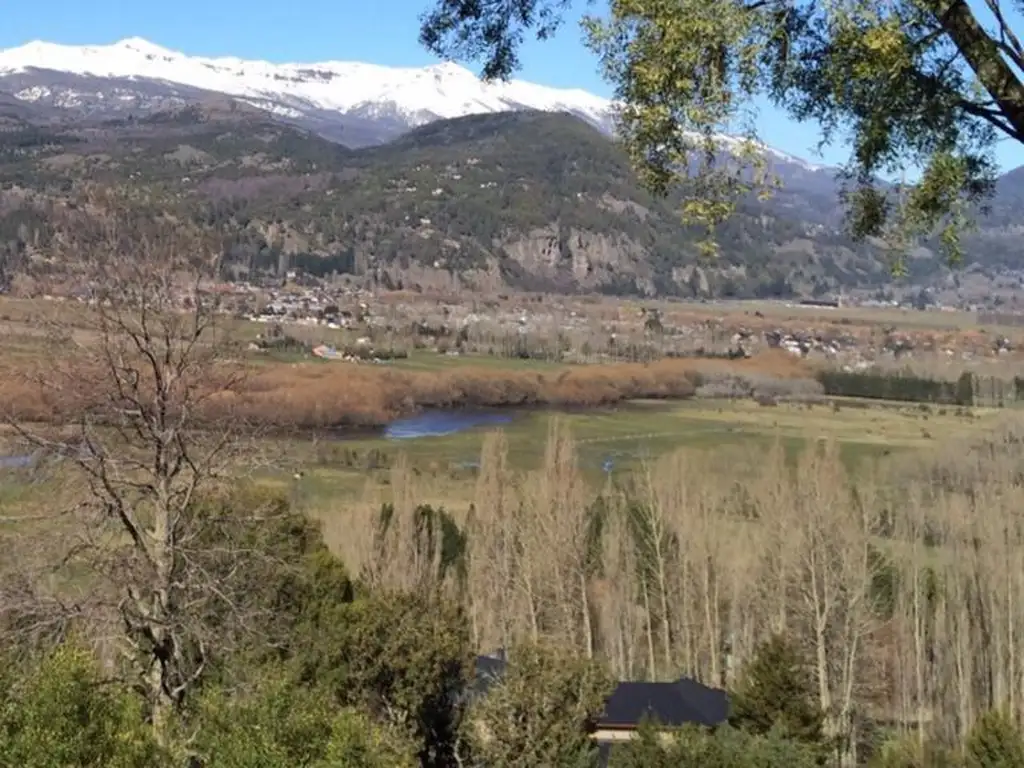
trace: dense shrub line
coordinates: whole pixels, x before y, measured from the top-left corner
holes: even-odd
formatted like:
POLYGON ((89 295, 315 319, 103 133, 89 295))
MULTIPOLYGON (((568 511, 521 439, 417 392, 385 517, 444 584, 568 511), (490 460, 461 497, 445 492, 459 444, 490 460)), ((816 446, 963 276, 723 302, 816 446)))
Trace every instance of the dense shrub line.
POLYGON ((1024 401, 1024 377, 1016 376, 1011 379, 980 375, 965 370, 956 380, 922 376, 907 370, 893 372, 877 369, 863 371, 849 371, 829 370, 821 371, 816 375, 826 395, 847 397, 961 406, 1001 407, 1011 403, 1024 401))
POLYGON ((889 372, 877 370, 857 371, 825 370, 818 373, 818 381, 823 385, 825 395, 947 405, 970 406, 974 404, 974 377, 966 371, 955 381, 935 379, 904 372, 889 372))

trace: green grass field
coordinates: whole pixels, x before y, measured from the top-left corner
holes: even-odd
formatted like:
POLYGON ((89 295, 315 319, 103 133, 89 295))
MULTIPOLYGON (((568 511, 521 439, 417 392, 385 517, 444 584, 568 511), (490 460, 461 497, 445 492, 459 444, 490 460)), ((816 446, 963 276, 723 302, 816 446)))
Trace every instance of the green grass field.
MULTIPOLYGON (((837 440, 843 457, 852 469, 864 459, 883 458, 894 453, 937 446, 991 430, 1006 418, 1007 410, 975 409, 969 412, 901 404, 881 407, 859 403, 763 406, 747 401, 692 400, 680 403, 636 402, 615 409, 561 414, 537 411, 517 414, 511 423, 501 426, 507 438, 511 465, 522 470, 539 466, 552 417, 566 419, 576 440, 581 468, 595 484, 605 478, 604 461, 611 459, 613 473, 628 472, 647 461, 680 448, 715 450, 729 447, 749 450, 749 461, 778 440, 794 456, 809 440, 837 440)), ((288 474, 301 469, 305 475, 301 482, 304 499, 315 505, 361 495, 369 483, 386 482, 387 470, 370 468, 384 457, 392 463, 403 454, 412 471, 453 499, 463 497, 470 490, 483 439, 491 427, 480 427, 448 435, 398 440, 375 437, 292 442, 285 451, 290 459, 288 474)))
MULTIPOLYGON (((511 465, 519 470, 539 467, 553 417, 566 420, 576 441, 580 464, 595 489, 608 479, 603 463, 612 460, 611 475, 629 472, 662 455, 683 448, 722 453, 721 468, 732 477, 741 477, 776 440, 793 456, 810 442, 821 439, 838 441, 843 459, 854 472, 859 463, 876 459, 887 461, 897 454, 965 443, 1018 416, 1010 409, 960 409, 889 403, 844 402, 801 405, 762 406, 750 401, 696 400, 681 402, 634 402, 617 408, 558 414, 540 411, 517 413, 511 422, 501 427, 507 438, 511 465)), ((268 440, 253 447, 252 457, 238 472, 289 494, 301 509, 324 521, 337 520, 340 509, 371 507, 390 497, 391 468, 403 460, 413 477, 417 502, 454 507, 466 504, 472 497, 482 442, 491 426, 441 436, 394 440, 378 436, 350 437, 327 435, 268 440), (292 475, 301 470, 303 477, 297 480, 292 475)), ((42 482, 18 472, 0 471, 0 517, 32 514, 34 509, 50 508, 68 494, 59 473, 42 482)))

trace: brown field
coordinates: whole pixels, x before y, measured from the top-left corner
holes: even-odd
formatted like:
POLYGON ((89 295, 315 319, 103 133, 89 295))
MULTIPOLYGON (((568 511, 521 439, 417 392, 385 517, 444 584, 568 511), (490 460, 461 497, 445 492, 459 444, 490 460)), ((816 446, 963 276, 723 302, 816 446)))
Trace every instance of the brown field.
MULTIPOLYGON (((637 398, 682 399, 691 396, 702 374, 735 373, 789 379, 811 379, 817 367, 838 364, 814 357, 803 360, 777 350, 762 351, 749 360, 727 361, 688 356, 645 364, 613 361, 596 354, 571 355, 572 364, 554 359, 521 360, 508 356, 488 331, 477 329, 472 352, 454 359, 430 349, 417 350, 418 339, 402 336, 417 318, 439 326, 447 322, 437 298, 395 292, 370 298, 373 315, 385 324, 383 331, 372 325, 346 330, 331 330, 321 326, 285 325, 286 333, 310 344, 369 335, 383 348, 409 349, 410 358, 380 365, 318 362, 307 353, 276 356, 241 353, 243 348, 267 327, 241 320, 227 323, 235 357, 251 365, 243 391, 216 400, 218 415, 228 412, 256 426, 286 429, 376 426, 423 408, 528 406, 595 407, 637 398)), ((1019 347, 1004 358, 983 355, 947 357, 943 349, 991 349, 991 341, 967 313, 801 307, 777 302, 639 302, 590 297, 577 298, 512 296, 499 300, 473 299, 468 305, 486 320, 518 307, 526 312, 555 313, 530 333, 563 335, 577 352, 585 343, 598 350, 610 334, 645 344, 642 308, 659 306, 667 326, 692 329, 694 347, 718 348, 739 327, 756 332, 785 326, 818 330, 840 327, 866 349, 878 348, 890 322, 914 337, 917 351, 912 358, 881 362, 882 367, 908 367, 922 374, 954 379, 965 370, 1010 379, 1024 368, 1019 347), (562 321, 575 321, 574 331, 560 331, 562 321)), ((77 302, 2 298, 0 302, 0 401, 23 419, 52 421, 58 409, 38 394, 38 387, 25 381, 25 370, 34 369, 38 380, 53 366, 71 368, 63 350, 48 346, 43 329, 58 323, 78 345, 89 346, 88 308, 77 302)))
MULTIPOLYGON (((952 331, 976 329, 980 326, 977 313, 964 311, 916 310, 893 307, 866 307, 848 306, 829 308, 778 301, 723 301, 704 305, 683 303, 684 311, 706 316, 712 314, 729 318, 760 314, 769 322, 805 324, 834 323, 855 326, 867 326, 890 325, 905 329, 942 330, 952 331)), ((679 304, 672 303, 665 306, 681 308, 679 304)))

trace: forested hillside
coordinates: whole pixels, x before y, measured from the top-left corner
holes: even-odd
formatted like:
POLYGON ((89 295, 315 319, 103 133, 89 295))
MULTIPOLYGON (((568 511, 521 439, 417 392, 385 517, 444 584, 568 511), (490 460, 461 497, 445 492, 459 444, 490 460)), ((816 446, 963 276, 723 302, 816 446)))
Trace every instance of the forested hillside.
MULTIPOLYGON (((656 200, 639 185, 623 153, 598 130, 566 114, 519 112, 479 115, 428 124, 384 145, 354 151, 225 98, 141 118, 68 123, 12 100, 0 104, 0 119, 6 120, 0 138, 2 272, 60 269, 46 249, 55 225, 47 207, 73 197, 84 182, 129 188, 135 198, 201 223, 223 239, 234 277, 295 267, 320 275, 338 272, 371 275, 396 286, 426 286, 438 280, 474 287, 640 294, 753 296, 822 293, 842 287, 880 285, 890 278, 884 259, 870 244, 855 243, 843 233, 835 183, 827 171, 776 163, 776 172, 790 178, 772 201, 746 200, 717 235, 723 251, 715 262, 700 261, 694 244, 702 233, 683 227, 672 200, 656 200)), ((916 262, 917 275, 934 269, 933 259, 916 262)))

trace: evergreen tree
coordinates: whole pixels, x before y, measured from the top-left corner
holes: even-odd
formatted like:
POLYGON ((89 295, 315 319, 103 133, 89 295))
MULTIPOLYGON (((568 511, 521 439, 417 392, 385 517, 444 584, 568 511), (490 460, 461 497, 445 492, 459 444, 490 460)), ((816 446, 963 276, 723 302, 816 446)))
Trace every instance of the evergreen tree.
POLYGON ((1024 765, 1024 738, 1016 725, 1009 715, 1002 711, 992 710, 981 716, 976 722, 971 730, 965 746, 966 764, 968 768, 1017 768, 1024 765))
POLYGON ((764 642, 756 651, 734 691, 730 695, 731 709, 729 721, 733 727, 757 735, 766 735, 775 728, 781 728, 794 739, 807 744, 820 745, 824 743, 824 715, 817 702, 812 679, 802 656, 796 647, 783 636, 777 634, 764 642))
POLYGON ((428 594, 373 592, 358 596, 353 602, 323 607, 315 620, 302 625, 293 649, 292 665, 301 680, 312 687, 323 685, 331 691, 337 705, 367 710, 381 719, 411 728, 420 741, 422 766, 451 766, 462 712, 461 693, 466 685, 465 672, 471 658, 466 621, 459 608, 428 594))
POLYGON ((68 768, 75 765, 84 768, 170 768, 169 754, 157 745, 150 728, 145 725, 141 700, 124 687, 106 682, 92 654, 71 644, 65 644, 35 662, 7 671, 0 683, 0 766, 7 768, 68 768))
POLYGON ((372 720, 364 712, 337 706, 328 691, 295 685, 281 670, 265 668, 256 688, 241 695, 221 690, 206 693, 199 703, 193 721, 186 726, 197 730, 192 746, 203 768, 340 768, 347 765, 365 768, 412 768, 419 765, 415 744, 407 734, 391 726, 372 720))
POLYGON ((471 739, 476 766, 491 768, 533 768, 537 766, 557 766, 561 768, 590 768, 597 763, 597 746, 590 736, 592 722, 601 711, 612 686, 610 678, 601 666, 572 652, 536 645, 525 645, 512 650, 509 667, 503 679, 495 685, 470 710, 471 739))
POLYGON ((914 735, 885 742, 869 762, 869 768, 961 768, 963 763, 958 753, 934 742, 926 742, 922 745, 914 735))
POLYGON ((633 741, 612 748, 609 768, 676 768, 694 766, 702 768, 814 768, 820 763, 820 753, 817 746, 805 744, 792 738, 780 728, 774 728, 761 736, 739 730, 726 725, 711 732, 695 727, 682 728, 670 741, 663 738, 652 727, 643 727, 633 741))
POLYGON ((956 404, 962 406, 970 407, 974 405, 974 379, 973 374, 969 371, 964 371, 958 379, 956 387, 956 404))

